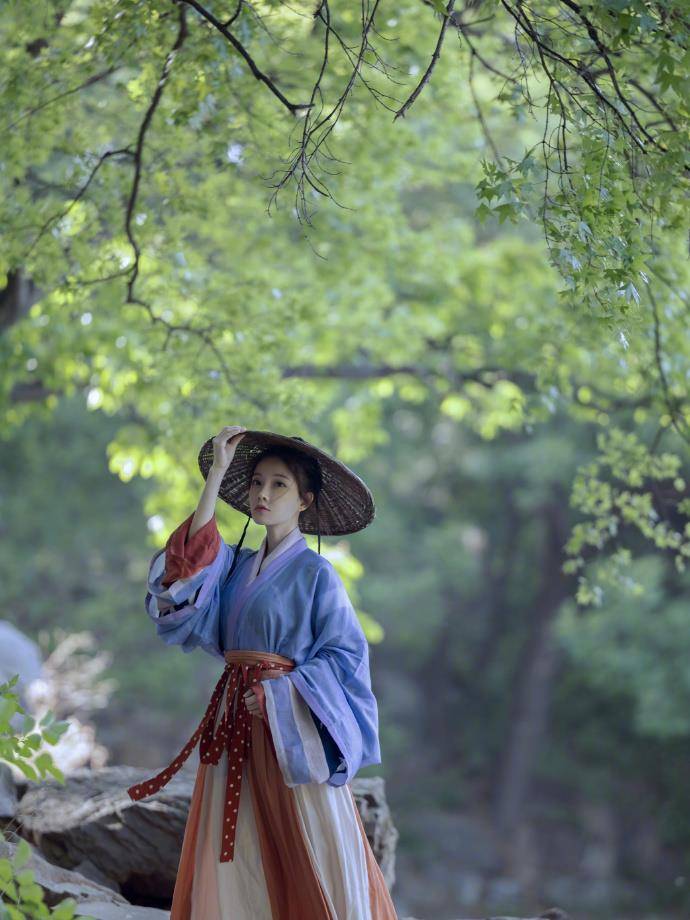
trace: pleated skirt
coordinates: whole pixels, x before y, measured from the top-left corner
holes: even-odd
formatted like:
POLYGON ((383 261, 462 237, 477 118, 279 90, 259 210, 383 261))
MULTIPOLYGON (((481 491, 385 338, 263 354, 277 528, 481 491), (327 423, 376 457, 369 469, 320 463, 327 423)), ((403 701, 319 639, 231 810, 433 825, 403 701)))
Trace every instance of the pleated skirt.
POLYGON ((220 863, 220 845, 227 767, 227 752, 223 752, 217 765, 199 763, 185 831, 171 910, 171 920, 398 920, 382 873, 371 848, 349 783, 337 787, 324 783, 304 783, 290 788, 284 782, 268 725, 260 716, 253 716, 250 757, 242 763, 243 778, 237 817, 234 860, 220 863))

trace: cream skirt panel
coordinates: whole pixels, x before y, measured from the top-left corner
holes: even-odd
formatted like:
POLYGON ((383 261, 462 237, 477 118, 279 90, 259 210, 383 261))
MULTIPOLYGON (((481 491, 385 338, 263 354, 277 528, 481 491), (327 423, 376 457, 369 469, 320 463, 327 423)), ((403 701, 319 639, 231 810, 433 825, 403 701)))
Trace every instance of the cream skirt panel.
MULTIPOLYGON (((191 896, 191 920, 274 920, 271 907, 252 802, 249 771, 244 763, 236 832, 234 860, 220 863, 220 843, 227 768, 227 752, 224 750, 217 765, 208 765, 201 804, 194 862, 194 877, 191 896)), ((337 787, 324 783, 304 783, 291 788, 301 825, 300 829, 311 857, 333 920, 372 920, 369 887, 370 882, 364 844, 349 783, 337 787)), ((295 691, 294 705, 306 705, 295 691)), ((224 700, 219 707, 220 714, 225 706, 224 700)))

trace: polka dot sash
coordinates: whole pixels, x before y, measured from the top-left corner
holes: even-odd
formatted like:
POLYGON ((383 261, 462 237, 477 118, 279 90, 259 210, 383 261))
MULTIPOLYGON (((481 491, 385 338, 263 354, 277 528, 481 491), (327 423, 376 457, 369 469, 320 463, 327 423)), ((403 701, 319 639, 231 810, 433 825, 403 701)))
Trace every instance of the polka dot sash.
POLYGON ((177 756, 167 767, 148 780, 133 785, 126 790, 132 800, 137 801, 158 792, 181 768, 200 740, 200 763, 218 765, 223 749, 228 751, 228 765, 222 831, 220 862, 233 861, 235 835, 242 780, 242 762, 250 756, 252 716, 246 706, 243 693, 259 680, 263 670, 291 671, 295 666, 291 659, 272 653, 233 650, 225 653, 226 661, 225 668, 213 691, 208 707, 198 727, 177 756), (225 685, 229 683, 224 710, 216 726, 217 716, 225 685))

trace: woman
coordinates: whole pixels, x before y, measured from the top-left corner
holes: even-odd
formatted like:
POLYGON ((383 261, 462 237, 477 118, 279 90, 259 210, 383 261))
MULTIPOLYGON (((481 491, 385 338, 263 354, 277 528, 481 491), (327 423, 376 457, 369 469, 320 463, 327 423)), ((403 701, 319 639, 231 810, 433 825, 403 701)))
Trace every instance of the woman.
POLYGON ((367 641, 338 574, 320 552, 320 534, 345 534, 364 528, 375 517, 372 496, 364 483, 346 466, 303 440, 229 425, 202 446, 198 463, 206 481, 197 509, 175 530, 150 563, 146 608, 162 640, 187 652, 199 647, 226 663, 201 724, 173 762, 153 778, 128 789, 134 801, 158 791, 177 772, 200 741, 200 756, 175 886, 170 920, 396 920, 397 914, 366 836, 349 784, 359 767, 380 763, 377 704, 371 689, 367 641), (239 544, 227 546, 217 530, 214 509, 218 496, 248 516, 239 544), (266 534, 258 551, 241 548, 250 518, 266 526, 266 534), (308 548, 303 532, 318 533, 319 553, 308 548))

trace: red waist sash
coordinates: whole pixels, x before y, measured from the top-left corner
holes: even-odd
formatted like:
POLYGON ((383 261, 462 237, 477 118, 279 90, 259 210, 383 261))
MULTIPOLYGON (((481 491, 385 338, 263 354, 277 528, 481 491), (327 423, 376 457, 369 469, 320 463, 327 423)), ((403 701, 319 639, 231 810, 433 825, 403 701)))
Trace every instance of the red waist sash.
POLYGON ((242 779, 242 761, 249 756, 251 745, 251 731, 252 721, 244 699, 244 692, 263 677, 274 676, 291 670, 296 666, 293 660, 275 653, 246 650, 225 651, 225 668, 213 692, 204 716, 193 734, 173 761, 157 774, 149 779, 128 788, 127 793, 134 802, 160 791, 181 768, 200 740, 200 763, 218 765, 223 749, 228 751, 228 765, 221 845, 221 862, 233 861, 235 833, 242 779), (229 682, 224 711, 214 732, 218 710, 225 686, 229 682))

